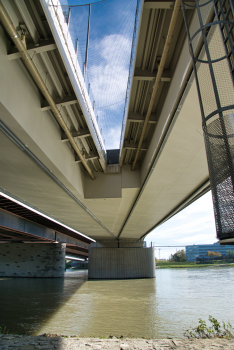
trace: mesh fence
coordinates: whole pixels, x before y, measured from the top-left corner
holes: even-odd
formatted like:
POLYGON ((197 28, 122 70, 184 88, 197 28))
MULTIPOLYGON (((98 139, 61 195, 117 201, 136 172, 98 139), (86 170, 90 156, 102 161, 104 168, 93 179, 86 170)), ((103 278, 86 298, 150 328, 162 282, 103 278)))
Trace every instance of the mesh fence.
POLYGON ((136 14, 137 5, 142 0, 107 0, 85 5, 80 5, 78 0, 60 0, 64 15, 65 20, 69 26, 69 31, 78 60, 78 63, 84 76, 86 85, 99 127, 107 149, 119 148, 120 138, 129 73, 129 68, 131 52, 133 40, 133 34, 137 13, 136 14))
MULTIPOLYGON (((190 51, 192 55, 194 66, 194 71, 197 83, 198 93, 201 109, 204 135, 209 171, 213 200, 217 234, 218 239, 234 238, 234 104, 233 71, 233 39, 232 35, 233 25, 233 7, 232 0, 212 0, 208 1, 204 0, 199 1, 195 0, 195 8, 194 25, 191 31, 186 22, 186 26, 190 44, 190 51)), ((186 21, 186 13, 184 7, 185 2, 182 1, 185 20, 186 21)))

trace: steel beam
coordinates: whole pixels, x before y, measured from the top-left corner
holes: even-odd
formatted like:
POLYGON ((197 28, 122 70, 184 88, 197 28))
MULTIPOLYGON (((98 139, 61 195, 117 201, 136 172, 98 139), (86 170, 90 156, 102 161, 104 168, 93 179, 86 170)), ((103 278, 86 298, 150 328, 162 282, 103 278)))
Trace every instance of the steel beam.
MULTIPOLYGON (((138 80, 151 81, 155 80, 157 73, 157 71, 155 71, 152 73, 148 70, 143 70, 140 68, 135 68, 134 76, 134 80, 138 80)), ((161 82, 170 82, 171 80, 171 75, 169 69, 165 69, 161 77, 161 82)))
MULTIPOLYGON (((73 137, 74 139, 75 137, 79 138, 91 136, 91 134, 89 130, 88 129, 84 129, 77 132, 71 132, 71 134, 73 137)), ((69 140, 66 134, 64 133, 62 133, 61 140, 62 142, 66 142, 69 141, 69 140)))
MULTIPOLYGON (((142 115, 139 113, 129 112, 127 122, 135 122, 139 123, 144 122, 146 115, 142 115)), ((156 113, 152 113, 149 120, 149 124, 156 124, 157 120, 156 119, 156 113)))
MULTIPOLYGON (((77 98, 75 94, 70 95, 66 96, 62 99, 60 98, 55 99, 55 103, 57 107, 65 106, 78 103, 78 102, 77 98)), ((46 99, 42 103, 41 110, 44 111, 51 109, 51 107, 46 99)))
MULTIPOLYGON (((137 150, 138 146, 138 144, 135 144, 132 142, 125 141, 124 144, 124 148, 126 149, 133 150, 137 150)), ((140 148, 141 151, 146 151, 147 149, 146 142, 143 142, 141 146, 141 150, 140 148)))
MULTIPOLYGON (((41 53, 49 51, 54 50, 57 48, 55 43, 53 39, 48 39, 50 40, 44 40, 40 42, 38 46, 35 46, 35 44, 31 43, 27 45, 27 49, 28 53, 32 55, 41 53)), ((21 54, 16 47, 11 47, 10 51, 8 55, 8 59, 11 60, 17 59, 21 58, 21 54)))
MULTIPOLYGON (((99 157, 97 154, 91 153, 88 155, 84 156, 85 160, 91 160, 98 159, 99 157)), ((76 155, 78 154, 75 154, 75 162, 77 163, 81 162, 80 158, 76 155)))
MULTIPOLYGON (((164 0, 166 1, 152 0, 145 0, 144 7, 144 8, 151 9, 169 9, 169 10, 173 9, 174 5, 174 1, 170 1, 164 0)), ((195 5, 195 1, 187 0, 186 3, 188 3, 190 5, 195 5)), ((192 9, 191 7, 187 6, 186 5, 186 9, 192 9)))

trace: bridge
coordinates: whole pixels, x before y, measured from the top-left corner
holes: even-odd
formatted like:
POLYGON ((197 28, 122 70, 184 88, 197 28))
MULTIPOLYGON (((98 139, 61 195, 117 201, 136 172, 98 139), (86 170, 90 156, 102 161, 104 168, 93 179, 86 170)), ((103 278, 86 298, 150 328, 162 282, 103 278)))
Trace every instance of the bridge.
MULTIPOLYGON (((77 62, 76 51, 71 41, 69 28, 58 0, 0 0, 0 7, 0 131, 0 190, 3 196, 7 195, 44 215, 97 241, 93 243, 87 238, 72 234, 73 246, 78 245, 75 240, 89 244, 89 278, 104 278, 154 277, 154 261, 153 248, 143 248, 143 239, 151 231, 211 189, 204 138, 205 117, 213 113, 209 122, 225 110, 228 117, 233 111, 233 85, 230 65, 232 52, 227 54, 222 35, 222 26, 216 26, 217 30, 209 30, 216 14, 217 4, 209 3, 199 18, 198 1, 182 2, 183 13, 180 0, 170 1, 147 0, 138 2, 138 12, 136 18, 128 88, 119 150, 106 150, 85 82, 82 69, 77 62), (219 92, 223 102, 217 107, 211 91, 214 82, 208 78, 212 61, 210 59, 208 72, 202 67, 207 55, 206 49, 207 39, 217 63, 220 55, 227 60, 215 70, 216 78, 220 83, 219 92), (203 78, 206 82, 197 89, 198 80, 203 78), (195 34, 192 44, 188 32, 195 34), (194 56, 199 58, 199 67, 194 62, 194 56), (116 162, 116 151, 119 157, 116 162), (216 44, 220 44, 217 52, 216 44)), ((227 243, 233 242, 233 204, 230 204, 228 229, 224 232, 221 227, 220 213, 215 216, 220 239, 227 243)), ((225 172, 217 181, 219 185, 229 179, 229 173, 225 172)), ((220 198, 216 190, 218 186, 213 182, 213 198, 220 198)), ((228 163, 232 170, 232 156, 223 162, 228 163)), ((72 244, 63 237, 62 243, 72 244)), ((232 14, 231 4, 226 12, 232 14)), ((233 190, 228 202, 232 203, 233 190)), ((216 141, 223 136, 216 135, 216 141)), ((221 155, 219 159, 227 159, 221 155)))

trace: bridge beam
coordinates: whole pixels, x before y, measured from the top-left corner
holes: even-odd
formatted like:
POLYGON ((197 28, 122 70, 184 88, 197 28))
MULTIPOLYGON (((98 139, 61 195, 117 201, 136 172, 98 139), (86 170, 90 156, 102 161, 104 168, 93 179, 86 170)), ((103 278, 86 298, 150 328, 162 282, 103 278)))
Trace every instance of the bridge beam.
POLYGON ((154 248, 143 248, 143 241, 131 242, 120 241, 120 242, 115 241, 105 242, 101 243, 92 243, 89 253, 89 271, 88 273, 89 279, 120 279, 155 278, 155 263, 154 248))
MULTIPOLYGON (((135 68, 134 79, 135 80, 140 80, 151 81, 155 80, 157 73, 157 71, 155 71, 152 73, 148 70, 143 70, 140 68, 135 68)), ((171 75, 169 69, 164 69, 163 73, 161 77, 161 82, 170 82, 171 80, 171 75)))
MULTIPOLYGON (((28 53, 33 55, 49 51, 54 50, 57 48, 54 40, 53 39, 50 39, 46 40, 40 41, 38 45, 37 46, 33 43, 31 43, 27 45, 27 49, 28 53)), ((17 59, 21 58, 21 54, 17 48, 18 47, 12 46, 8 55, 8 59, 11 60, 17 59)))
MULTIPOLYGON (((146 115, 141 115, 140 113, 130 112, 129 111, 127 122, 135 122, 139 123, 144 122, 146 115)), ((149 120, 149 124, 156 124, 157 122, 157 117, 155 113, 152 113, 149 120)))

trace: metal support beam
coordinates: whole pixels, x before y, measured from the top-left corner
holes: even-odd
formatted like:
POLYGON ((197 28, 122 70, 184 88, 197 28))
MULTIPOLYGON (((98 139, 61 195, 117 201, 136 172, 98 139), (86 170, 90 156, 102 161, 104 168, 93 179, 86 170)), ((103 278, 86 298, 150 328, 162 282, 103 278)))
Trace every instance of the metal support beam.
MULTIPOLYGON (((134 80, 138 80, 151 81, 155 80, 156 74, 157 76, 157 71, 155 71, 152 73, 148 70, 143 70, 140 68, 135 68, 134 76, 134 80)), ((161 77, 161 82, 170 82, 171 80, 171 75, 169 69, 165 69, 161 77)))
MULTIPOLYGON (((78 101, 76 95, 72 94, 72 95, 65 96, 62 100, 61 98, 55 99, 55 102, 57 108, 58 108, 62 106, 65 106, 78 103, 78 101)), ((51 107, 47 100, 44 100, 42 103, 41 110, 44 111, 51 109, 51 107)))
MULTIPOLYGON (((64 131, 67 135, 71 144, 75 151, 81 159, 82 163, 92 179, 95 179, 91 169, 90 168, 83 157, 81 152, 71 134, 60 112, 57 107, 41 76, 36 67, 22 41, 18 34, 18 33, 15 27, 6 11, 1 2, 0 3, 0 18, 2 25, 6 30, 19 51, 21 53, 22 59, 24 63, 34 80, 38 88, 47 100, 51 107, 51 109, 60 126, 64 131)), ((44 52, 41 56, 46 55, 44 52)))
MULTIPOLYGON (((144 122, 146 115, 142 115, 138 113, 130 112, 129 111, 127 122, 135 122, 139 123, 144 122)), ((149 120, 149 124, 156 124, 157 120, 156 118, 156 114, 154 113, 152 113, 149 120)))
MULTIPOLYGON (((91 160, 98 159, 99 157, 97 154, 91 153, 88 155, 89 154, 85 155, 84 159, 85 158, 87 160, 91 160)), ((81 162, 80 158, 75 154, 75 162, 77 163, 81 162)))
MULTIPOLYGON (((91 134, 89 130, 88 129, 84 129, 77 132, 71 132, 71 134, 73 137, 74 139, 75 137, 79 138, 91 136, 91 134)), ((69 140, 66 134, 64 133, 62 133, 61 140, 62 142, 66 142, 69 141, 69 140)))
POLYGON ((158 91, 166 62, 167 57, 170 47, 173 35, 177 21, 178 16, 181 9, 181 0, 176 0, 174 4, 172 15, 169 28, 164 46, 163 51, 158 69, 150 101, 146 116, 142 130, 140 138, 137 149, 134 160, 132 164, 132 172, 135 168, 139 153, 140 152, 145 135, 149 120, 155 101, 156 95, 158 91))
MULTIPOLYGON (((57 47, 53 39, 48 39, 50 40, 44 40, 40 42, 38 46, 35 46, 35 44, 31 43, 27 45, 27 49, 28 53, 32 56, 32 55, 41 53, 53 50, 55 50, 57 47)), ((8 55, 8 59, 11 60, 17 59, 21 58, 21 54, 16 47, 11 47, 10 51, 8 55)))
MULTIPOLYGON (((169 10, 173 9, 174 5, 174 1, 166 0, 162 1, 158 0, 145 0, 144 7, 144 8, 151 9, 169 9, 169 10)), ((191 0, 187 0, 186 3, 188 3, 190 5, 194 5, 195 3, 195 1, 191 0)), ((192 9, 191 7, 187 6, 186 5, 186 9, 192 9)))
MULTIPOLYGON (((138 145, 133 143, 134 142, 129 142, 125 141, 124 143, 124 147, 123 148, 131 150, 136 150, 138 149, 138 145)), ((141 150, 140 148, 141 151, 146 151, 147 149, 146 142, 143 142, 141 146, 141 150)))

